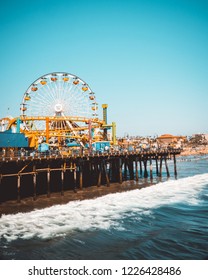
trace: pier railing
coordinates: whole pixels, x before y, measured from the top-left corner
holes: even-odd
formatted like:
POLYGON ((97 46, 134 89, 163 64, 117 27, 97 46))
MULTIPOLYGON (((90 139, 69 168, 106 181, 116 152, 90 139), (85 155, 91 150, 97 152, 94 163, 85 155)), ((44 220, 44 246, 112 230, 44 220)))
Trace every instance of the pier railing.
POLYGON ((42 152, 36 151, 30 151, 26 150, 23 152, 20 150, 17 151, 15 150, 0 151, 0 161, 12 161, 23 160, 30 159, 28 160, 49 158, 57 159, 55 158, 86 157, 95 157, 99 156, 103 157, 108 156, 113 156, 118 155, 116 156, 131 155, 146 155, 169 154, 167 155, 176 154, 180 154, 182 150, 182 149, 179 148, 175 149, 169 149, 171 148, 165 149, 157 149, 153 148, 155 149, 136 149, 129 151, 125 149, 119 149, 100 152, 101 151, 94 151, 90 152, 87 150, 82 151, 80 150, 71 150, 70 152, 66 152, 61 150, 42 152))

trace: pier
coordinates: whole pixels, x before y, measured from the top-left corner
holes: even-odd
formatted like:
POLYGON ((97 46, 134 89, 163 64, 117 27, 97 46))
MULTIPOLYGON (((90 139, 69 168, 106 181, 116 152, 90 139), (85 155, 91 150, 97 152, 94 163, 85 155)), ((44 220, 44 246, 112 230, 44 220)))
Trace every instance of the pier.
POLYGON ((136 183, 145 178, 152 184, 154 178, 170 177, 172 175, 177 177, 176 156, 182 151, 173 145, 167 145, 164 149, 156 139, 145 139, 131 143, 128 138, 126 143, 116 138, 116 122, 108 123, 107 112, 108 104, 102 104, 103 114, 102 120, 98 116, 98 105, 95 94, 87 83, 76 75, 65 72, 53 72, 41 76, 33 82, 29 86, 23 94, 20 106, 20 115, 15 117, 5 117, 0 120, 0 206, 9 201, 13 201, 15 205, 23 205, 26 199, 30 197, 30 203, 36 205, 42 198, 47 199, 47 205, 54 195, 66 202, 66 197, 76 199, 83 199, 112 192, 121 190, 124 182, 132 181, 136 183), (174 168, 170 171, 168 163, 172 159, 174 168), (89 195, 92 191, 94 187, 94 195, 89 195), (117 188, 113 187, 117 184, 117 188))
POLYGON ((150 183, 154 175, 160 178, 165 175, 167 178, 171 175, 177 177, 177 173, 176 156, 180 154, 180 149, 174 149, 170 150, 166 150, 135 152, 118 152, 98 154, 76 155, 71 156, 57 155, 44 155, 30 156, 26 155, 22 156, 11 155, 7 157, 3 153, 0 157, 0 203, 15 199, 19 204, 23 198, 32 197, 35 202, 40 195, 50 199, 52 193, 60 194, 60 196, 64 196, 67 191, 72 191, 76 194, 92 186, 100 187, 101 185, 110 188, 112 183, 117 183, 121 184, 125 181, 130 180, 137 182, 142 178, 149 178, 150 183), (168 165, 169 160, 173 161, 174 170, 170 171, 168 165))

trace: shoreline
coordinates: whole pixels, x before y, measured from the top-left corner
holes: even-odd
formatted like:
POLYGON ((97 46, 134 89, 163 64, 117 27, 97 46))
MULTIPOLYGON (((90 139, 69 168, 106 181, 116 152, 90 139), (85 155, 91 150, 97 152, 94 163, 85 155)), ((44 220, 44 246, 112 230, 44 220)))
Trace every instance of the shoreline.
POLYGON ((208 148, 207 146, 203 147, 198 146, 194 147, 196 148, 188 147, 183 148, 183 149, 180 154, 179 156, 197 156, 208 155, 208 148))

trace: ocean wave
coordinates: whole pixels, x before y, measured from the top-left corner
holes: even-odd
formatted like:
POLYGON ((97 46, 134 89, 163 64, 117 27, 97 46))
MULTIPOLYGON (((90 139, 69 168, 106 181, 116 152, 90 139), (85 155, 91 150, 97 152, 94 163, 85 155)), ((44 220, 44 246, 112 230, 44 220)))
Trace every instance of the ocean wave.
POLYGON ((3 215, 0 219, 0 238, 5 239, 9 242, 18 239, 29 239, 36 238, 47 239, 65 235, 76 230, 82 230, 80 231, 99 229, 107 230, 112 227, 121 228, 120 220, 129 215, 136 215, 137 219, 141 219, 145 215, 151 215, 151 210, 158 207, 172 205, 181 202, 194 205, 199 202, 199 192, 207 185, 208 179, 208 173, 204 174, 198 175, 177 180, 171 180, 145 188, 121 193, 109 194, 105 196, 90 200, 74 201, 64 205, 57 205, 40 210, 36 210, 28 213, 20 213, 12 215, 3 215))

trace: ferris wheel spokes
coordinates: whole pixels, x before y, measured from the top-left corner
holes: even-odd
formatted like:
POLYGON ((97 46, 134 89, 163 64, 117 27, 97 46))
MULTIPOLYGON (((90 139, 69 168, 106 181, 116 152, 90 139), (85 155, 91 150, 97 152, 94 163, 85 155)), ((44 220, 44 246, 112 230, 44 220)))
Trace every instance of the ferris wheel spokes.
MULTIPOLYGON (((71 132, 74 136, 78 137, 78 130, 74 129, 82 125, 82 118, 93 119, 97 119, 97 110, 98 108, 94 92, 90 88, 83 80, 78 77, 68 73, 62 72, 58 72, 56 73, 52 73, 42 76, 30 85, 23 97, 21 105, 21 115, 25 118, 29 116, 41 116, 50 117, 52 116, 61 118, 60 120, 52 121, 50 124, 50 129, 60 131, 66 131, 67 133, 71 132), (70 120, 71 117, 78 117, 76 122, 70 120)), ((33 128, 39 131, 46 129, 44 123, 36 119, 32 120, 33 128)), ((29 130, 31 129, 25 121, 25 126, 29 130)))

